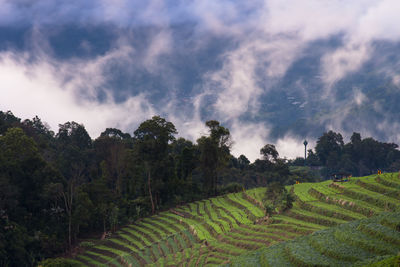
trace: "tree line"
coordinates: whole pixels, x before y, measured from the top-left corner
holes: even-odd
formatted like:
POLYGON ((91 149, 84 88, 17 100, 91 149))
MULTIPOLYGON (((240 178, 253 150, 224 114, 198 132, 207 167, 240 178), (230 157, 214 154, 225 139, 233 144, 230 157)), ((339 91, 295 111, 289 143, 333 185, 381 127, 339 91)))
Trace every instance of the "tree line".
POLYGON ((393 143, 380 142, 370 137, 362 138, 360 133, 354 132, 350 138, 349 142, 345 143, 341 134, 333 131, 327 131, 317 141, 315 149, 309 149, 305 163, 303 158, 298 158, 290 162, 291 165, 304 165, 321 168, 321 176, 328 177, 331 175, 341 173, 356 176, 364 176, 379 172, 377 170, 392 172, 400 170, 400 152, 397 144, 393 143))
MULTIPOLYGON (((155 116, 141 123, 132 135, 115 128, 107 128, 95 139, 91 138, 83 125, 72 121, 60 124, 57 132, 53 132, 37 117, 23 121, 9 112, 0 112, 0 266, 30 266, 45 258, 72 252, 75 244, 84 238, 102 236, 138 219, 178 205, 221 194, 240 191, 247 188, 275 183, 283 185, 292 184, 297 180, 318 181, 321 176, 309 176, 291 171, 291 167, 299 163, 300 159, 289 161, 280 157, 274 145, 268 143, 260 149, 260 158, 251 163, 244 155, 236 157, 231 154, 232 140, 229 129, 214 120, 205 122, 209 132, 194 142, 177 136, 178 132, 173 123, 159 116, 155 116)), ((344 145, 340 134, 328 132, 324 134, 318 141, 315 153, 311 150, 308 154, 307 165, 322 166, 328 171, 339 166, 350 158, 355 165, 346 162, 346 170, 366 171, 398 164, 399 156, 397 146, 354 137, 350 144, 344 145), (379 152, 365 156, 365 149, 371 149, 371 143, 377 144, 379 152)))

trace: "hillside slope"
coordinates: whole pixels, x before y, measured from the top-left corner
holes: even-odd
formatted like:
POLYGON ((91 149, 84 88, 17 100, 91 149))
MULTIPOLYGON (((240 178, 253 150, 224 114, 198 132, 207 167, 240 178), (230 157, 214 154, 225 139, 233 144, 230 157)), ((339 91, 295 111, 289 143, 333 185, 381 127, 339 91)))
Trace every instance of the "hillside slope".
POLYGON ((396 174, 385 174, 380 176, 374 175, 366 177, 353 178, 348 182, 339 184, 328 181, 320 183, 306 183, 287 187, 296 194, 297 200, 291 210, 287 213, 274 216, 267 221, 264 217, 264 212, 260 204, 266 188, 258 188, 239 193, 230 194, 188 204, 139 221, 123 228, 104 241, 80 254, 74 260, 76 264, 87 266, 209 266, 229 263, 235 257, 263 247, 269 246, 348 222, 367 218, 385 211, 400 211, 400 180, 396 174))
POLYGON ((381 261, 386 258, 390 260, 397 260, 393 257, 400 252, 400 212, 391 213, 385 212, 370 218, 355 221, 316 232, 310 235, 298 238, 256 251, 244 256, 240 256, 227 266, 289 266, 365 266, 371 263, 381 261))

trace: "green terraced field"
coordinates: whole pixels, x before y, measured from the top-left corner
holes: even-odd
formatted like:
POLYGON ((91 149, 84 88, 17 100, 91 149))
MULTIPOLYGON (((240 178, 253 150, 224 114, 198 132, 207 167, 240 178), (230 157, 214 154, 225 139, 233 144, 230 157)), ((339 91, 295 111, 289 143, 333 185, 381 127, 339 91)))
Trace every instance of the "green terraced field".
MULTIPOLYGON (((245 266, 245 263, 251 263, 251 266, 363 266, 382 261, 386 259, 390 262, 396 260, 396 256, 400 251, 400 212, 393 213, 385 212, 370 218, 355 221, 324 230, 318 231, 310 235, 297 238, 296 239, 261 249, 246 255, 239 256, 226 266, 245 266), (396 223, 396 229, 383 225, 384 221, 389 219, 396 223)), ((391 266, 389 265, 375 265, 378 266, 391 266)))
POLYGON ((237 266, 244 262, 246 266, 309 266, 312 261, 320 266, 330 265, 345 266, 358 261, 360 257, 366 259, 370 259, 369 254, 384 256, 395 252, 394 246, 400 247, 397 225, 399 215, 393 216, 379 217, 383 211, 400 211, 400 180, 396 175, 385 174, 358 178, 352 178, 350 182, 334 184, 330 181, 318 183, 304 183, 286 187, 293 190, 297 199, 292 210, 266 219, 262 204, 265 188, 258 188, 199 201, 178 207, 138 221, 121 229, 105 240, 97 242, 95 246, 76 256, 74 262, 83 266, 214 266, 230 264, 237 266), (368 242, 376 242, 377 246, 368 246, 368 242), (382 220, 367 218, 376 215, 382 220), (350 242, 349 236, 355 237, 350 242))

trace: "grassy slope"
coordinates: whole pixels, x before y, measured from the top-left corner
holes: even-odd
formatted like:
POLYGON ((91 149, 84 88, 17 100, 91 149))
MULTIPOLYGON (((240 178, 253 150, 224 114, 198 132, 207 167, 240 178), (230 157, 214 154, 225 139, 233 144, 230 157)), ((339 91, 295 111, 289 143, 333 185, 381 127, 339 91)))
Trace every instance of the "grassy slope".
MULTIPOLYGON (((228 263, 240 255, 268 246, 280 247, 283 242, 350 221, 362 219, 386 211, 400 210, 400 202, 396 193, 400 191, 400 179, 393 175, 385 174, 377 179, 376 175, 359 178, 353 178, 349 183, 343 183, 338 186, 332 186, 330 181, 319 183, 307 183, 294 185, 294 192, 298 198, 293 209, 288 213, 275 216, 267 220, 262 220, 264 213, 260 205, 266 188, 260 188, 252 189, 242 193, 230 194, 188 204, 139 221, 120 230, 107 240, 79 255, 76 260, 87 266, 98 266, 102 265, 115 266, 169 266, 201 266, 206 265, 210 266, 228 263)), ((311 252, 317 241, 306 246, 304 242, 309 242, 307 238, 303 238, 303 249, 311 252)), ((285 254, 297 252, 296 247, 290 247, 285 249, 285 254)), ((323 262, 327 256, 320 256, 319 261, 323 262)), ((288 260, 275 257, 278 262, 288 260)))

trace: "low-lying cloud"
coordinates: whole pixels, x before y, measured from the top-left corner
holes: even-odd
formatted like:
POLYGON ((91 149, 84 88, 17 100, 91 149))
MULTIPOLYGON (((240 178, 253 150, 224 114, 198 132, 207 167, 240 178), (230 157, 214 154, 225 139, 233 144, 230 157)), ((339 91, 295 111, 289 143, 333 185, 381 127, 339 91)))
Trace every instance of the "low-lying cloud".
POLYGON ((0 86, 1 101, 0 110, 11 110, 18 116, 24 118, 31 118, 37 115, 49 124, 54 131, 58 130, 58 124, 73 120, 84 124, 92 137, 96 137, 107 127, 113 126, 127 130, 156 113, 144 94, 129 97, 126 101, 117 104, 106 90, 107 96, 102 102, 98 102, 96 96, 96 87, 101 86, 104 81, 102 70, 107 61, 120 57, 123 50, 119 50, 115 54, 111 53, 92 61, 64 63, 43 60, 32 63, 25 57, 8 52, 0 54, 0 72, 2 76, 0 86), (83 70, 77 72, 77 68, 83 70))

